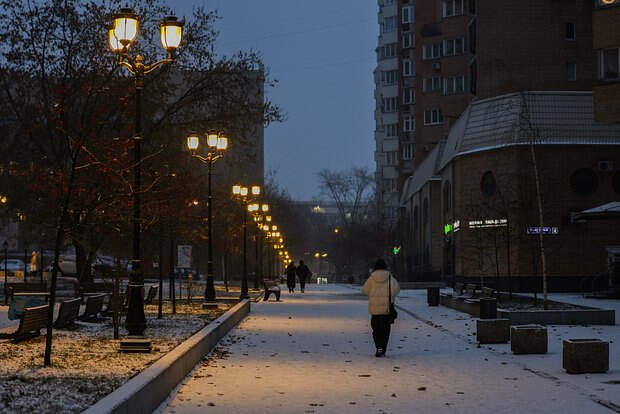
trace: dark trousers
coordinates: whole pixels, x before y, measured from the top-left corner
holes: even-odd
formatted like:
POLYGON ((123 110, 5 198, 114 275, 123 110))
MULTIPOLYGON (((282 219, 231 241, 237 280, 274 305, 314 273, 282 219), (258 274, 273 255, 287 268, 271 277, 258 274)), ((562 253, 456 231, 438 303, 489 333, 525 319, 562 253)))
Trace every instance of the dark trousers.
POLYGON ((305 277, 301 277, 300 275, 299 279, 300 285, 301 290, 303 290, 305 289, 306 279, 305 277))
POLYGON ((373 330, 373 337, 375 344, 376 348, 381 348, 386 351, 390 333, 391 325, 389 321, 389 315, 371 315, 371 326, 373 330))

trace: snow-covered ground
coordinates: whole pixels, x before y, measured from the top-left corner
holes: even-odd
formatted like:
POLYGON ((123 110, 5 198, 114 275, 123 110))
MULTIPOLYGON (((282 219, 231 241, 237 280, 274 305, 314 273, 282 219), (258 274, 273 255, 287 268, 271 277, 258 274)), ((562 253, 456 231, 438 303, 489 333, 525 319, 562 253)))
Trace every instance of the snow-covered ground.
POLYGON ((425 291, 403 291, 397 302, 409 312, 401 311, 393 330, 386 358, 375 358, 365 298, 356 287, 328 285, 311 285, 304 295, 283 293, 282 302, 262 302, 252 305, 252 312, 183 382, 156 413, 368 413, 604 413, 613 412, 597 401, 620 405, 620 386, 613 382, 620 380, 617 327, 550 327, 550 353, 543 356, 511 356, 508 345, 477 346, 474 335, 475 320, 468 315, 442 307, 427 307, 425 291), (570 376, 561 369, 560 337, 599 337, 611 340, 611 370, 606 374, 570 376))
MULTIPOLYGON (((171 315, 168 303, 164 308, 164 316, 162 320, 156 319, 157 306, 152 305, 146 306, 147 326, 146 336, 152 340, 153 352, 148 354, 126 354, 118 352, 119 341, 112 339, 113 331, 110 317, 95 323, 78 322, 75 328, 68 330, 54 330, 52 368, 42 368, 45 342, 45 335, 18 343, 0 339, 0 413, 74 413, 82 411, 118 387, 224 312, 231 305, 221 305, 221 309, 214 311, 203 311, 199 302, 191 305, 179 302, 176 315, 171 315)), ((6 318, 6 307, 0 307, 0 325, 9 325, 19 323, 6 318)), ((121 338, 127 333, 121 327, 121 338)))

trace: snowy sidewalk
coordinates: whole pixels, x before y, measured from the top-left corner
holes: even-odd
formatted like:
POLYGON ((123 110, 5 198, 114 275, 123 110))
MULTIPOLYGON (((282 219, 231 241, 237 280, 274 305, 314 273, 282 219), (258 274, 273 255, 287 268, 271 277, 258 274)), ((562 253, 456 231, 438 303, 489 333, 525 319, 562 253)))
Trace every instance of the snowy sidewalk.
MULTIPOLYGON (((521 364, 512 363, 506 355, 469 344, 465 333, 454 333, 441 327, 434 327, 402 311, 393 329, 387 358, 375 358, 370 332, 366 298, 349 287, 329 285, 312 285, 305 295, 283 293, 283 301, 253 303, 251 315, 223 341, 184 381, 180 388, 158 409, 158 413, 430 413, 556 413, 607 413, 612 412, 594 401, 578 387, 525 370, 521 364)), ((470 324, 474 321, 447 308, 427 308, 421 291, 404 291, 401 304, 412 311, 429 310, 422 318, 449 316, 444 318, 470 324)))

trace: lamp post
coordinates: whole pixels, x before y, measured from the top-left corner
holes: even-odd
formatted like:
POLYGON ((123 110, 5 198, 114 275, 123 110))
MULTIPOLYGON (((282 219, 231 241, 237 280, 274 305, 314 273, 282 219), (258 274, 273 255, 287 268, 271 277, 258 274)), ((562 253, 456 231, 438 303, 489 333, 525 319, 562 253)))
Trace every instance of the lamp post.
POLYGON ((254 289, 259 289, 260 282, 263 278, 262 269, 262 249, 260 245, 261 241, 261 233, 263 218, 263 214, 266 214, 269 210, 269 204, 264 204, 254 203, 248 206, 248 211, 252 212, 257 225, 255 229, 255 266, 254 285, 254 289), (260 250, 261 254, 258 254, 260 250))
MULTIPOLYGON (((243 206, 243 226, 242 224, 243 232, 243 269, 240 299, 249 299, 247 273, 247 225, 248 195, 249 191, 247 187, 239 185, 233 185, 233 195, 241 199, 243 206)), ((256 197, 260 195, 261 190, 260 186, 251 186, 251 194, 256 197)))
POLYGON ((108 45, 111 51, 118 56, 118 65, 127 69, 135 77, 135 89, 136 101, 135 112, 134 155, 133 217, 133 254, 128 310, 125 325, 130 335, 142 336, 146 327, 146 321, 144 313, 144 304, 142 295, 143 285, 140 246, 140 224, 141 154, 142 126, 141 122, 142 112, 142 91, 144 87, 144 77, 162 65, 174 62, 174 53, 180 44, 182 37, 184 21, 178 21, 175 16, 167 16, 159 23, 162 47, 167 51, 167 58, 148 65, 143 64, 143 57, 138 54, 134 59, 128 52, 137 35, 139 24, 138 17, 130 8, 124 8, 114 15, 112 27, 108 30, 108 45))
POLYGON ((28 271, 28 262, 29 264, 28 255, 28 241, 24 242, 24 283, 28 282, 27 281, 28 271))
MULTIPOLYGON (((8 243, 6 239, 3 244, 4 254, 4 291, 6 292, 7 287, 6 287, 8 280, 7 266, 8 254, 8 243)), ((7 301, 8 295, 5 294, 5 306, 8 302, 7 301)))
POLYGON ((207 134, 207 141, 208 151, 206 157, 197 153, 200 143, 200 136, 196 134, 190 134, 187 138, 187 147, 190 152, 191 156, 206 164, 208 168, 208 200, 207 204, 208 224, 208 252, 207 275, 205 290, 205 302, 202 308, 210 308, 217 307, 216 300, 216 294, 214 286, 212 241, 213 237, 212 226, 213 219, 212 202, 212 172, 213 164, 219 159, 223 157, 223 152, 228 148, 228 138, 222 133, 212 131, 207 134))

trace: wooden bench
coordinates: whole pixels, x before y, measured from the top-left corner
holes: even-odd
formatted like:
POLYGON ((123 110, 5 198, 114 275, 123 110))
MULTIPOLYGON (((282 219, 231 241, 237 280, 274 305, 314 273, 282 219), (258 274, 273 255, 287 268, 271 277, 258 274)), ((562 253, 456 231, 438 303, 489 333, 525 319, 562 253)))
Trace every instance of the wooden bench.
POLYGON ((265 291, 264 294, 264 301, 267 301, 272 293, 273 293, 277 301, 281 300, 280 299, 281 292, 280 287, 278 283, 273 281, 268 281, 264 280, 263 283, 265 291))
POLYGON ((40 335, 40 330, 46 328, 47 323, 49 304, 35 307, 25 308, 20 320, 17 330, 12 331, 12 328, 7 328, 0 330, 0 339, 11 339, 15 342, 34 337, 40 335))
POLYGON ((453 289, 453 296, 459 296, 463 295, 464 284, 459 282, 456 282, 453 289))
MULTIPOLYGON (((113 311, 113 307, 115 298, 114 294, 106 296, 108 297, 108 299, 106 304, 106 308, 101 312, 104 314, 108 315, 112 313, 113 311)), ((126 310, 127 306, 127 294, 125 293, 120 293, 119 298, 119 312, 122 312, 126 310)))
POLYGON ((159 289, 159 285, 150 285, 149 288, 146 298, 144 299, 144 303, 147 304, 152 304, 157 294, 159 289))
POLYGON ((54 323, 54 328, 64 328, 73 325, 76 319, 78 319, 81 302, 81 298, 74 298, 76 299, 66 300, 61 302, 57 319, 54 323))
POLYGON ((98 315, 103 309, 104 300, 107 294, 98 294, 100 295, 86 296, 86 307, 84 312, 79 319, 83 321, 89 321, 96 320, 98 315))
POLYGON ((21 293, 42 293, 47 292, 47 287, 45 283, 23 283, 6 283, 4 287, 5 300, 5 304, 9 302, 9 301, 16 292, 21 293))
POLYGON ((88 296, 97 296, 102 293, 113 294, 114 284, 109 282, 81 282, 76 287, 76 295, 83 299, 88 296))

